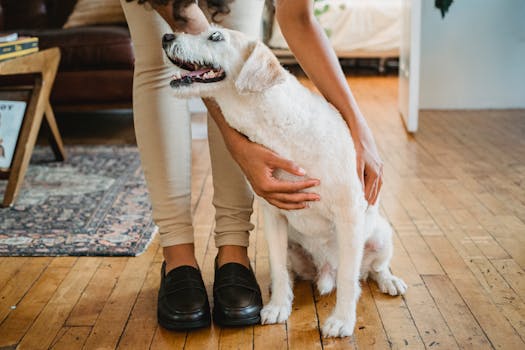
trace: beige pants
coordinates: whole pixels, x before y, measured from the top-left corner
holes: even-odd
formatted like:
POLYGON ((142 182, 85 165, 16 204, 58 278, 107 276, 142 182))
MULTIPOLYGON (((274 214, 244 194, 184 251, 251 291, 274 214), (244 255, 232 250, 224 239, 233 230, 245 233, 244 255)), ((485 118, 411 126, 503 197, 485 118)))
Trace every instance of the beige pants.
MULTIPOLYGON (((120 0, 130 29, 135 55, 135 67, 133 89, 133 106, 135 130, 142 163, 153 207, 153 217, 159 228, 161 247, 194 242, 191 207, 191 122, 186 100, 175 99, 168 84, 173 71, 173 66, 166 57, 161 46, 162 35, 172 31, 165 21, 149 6, 120 0)), ((213 203, 216 209, 216 221, 215 236, 216 246, 231 245, 248 246, 248 233, 254 226, 249 222, 252 211, 253 195, 240 169, 228 152, 221 135, 213 119, 208 116, 208 131, 214 189, 213 203)), ((230 14, 222 19, 220 25, 242 31, 253 36, 258 36, 260 31, 263 0, 237 0, 232 3, 230 14)))

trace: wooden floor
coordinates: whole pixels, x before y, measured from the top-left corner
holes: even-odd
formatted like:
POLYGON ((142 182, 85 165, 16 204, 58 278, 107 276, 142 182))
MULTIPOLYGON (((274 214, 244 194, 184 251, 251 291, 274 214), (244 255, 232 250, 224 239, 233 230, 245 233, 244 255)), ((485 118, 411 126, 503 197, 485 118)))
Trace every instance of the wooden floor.
MULTIPOLYGON (((348 78, 357 98, 375 133, 385 164, 385 182, 382 199, 382 210, 395 229, 395 252, 391 269, 408 283, 409 289, 405 297, 392 297, 381 294, 374 283, 362 284, 363 292, 358 305, 355 336, 340 340, 322 339, 319 329, 335 303, 335 296, 319 297, 310 283, 303 282, 296 284, 293 312, 287 324, 233 329, 212 328, 189 333, 172 333, 158 327, 156 321, 156 296, 162 257, 157 238, 144 255, 134 258, 63 257, 59 258, 0 258, 0 349, 122 349, 391 349, 525 349, 525 111, 444 112, 430 111, 422 114, 419 133, 414 138, 405 133, 397 111, 397 79, 392 77, 348 78)), ((212 238, 213 224, 212 189, 209 160, 205 140, 194 141, 193 186, 197 255, 209 292, 212 285, 212 264, 216 251, 212 238)), ((268 297, 269 274, 267 248, 263 239, 261 219, 256 208, 249 252, 266 301, 268 297)))

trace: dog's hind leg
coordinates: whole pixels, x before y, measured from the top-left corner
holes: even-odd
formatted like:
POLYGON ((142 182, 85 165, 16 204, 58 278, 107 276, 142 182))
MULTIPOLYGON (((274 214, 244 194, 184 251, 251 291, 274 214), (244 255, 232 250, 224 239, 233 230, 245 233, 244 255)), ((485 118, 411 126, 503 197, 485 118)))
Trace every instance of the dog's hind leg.
POLYGON ((287 223, 286 218, 275 209, 266 204, 263 205, 264 225, 264 229, 268 247, 271 275, 271 295, 270 302, 261 309, 261 324, 284 323, 290 316, 293 297, 292 284, 287 266, 287 249, 288 251, 287 223))
POLYGON ((394 296, 403 294, 407 291, 407 286, 403 280, 390 272, 389 266, 393 254, 392 231, 391 227, 385 219, 377 214, 376 223, 373 234, 367 243, 367 250, 369 250, 373 259, 368 272, 369 277, 376 282, 381 292, 394 296))
POLYGON ((288 258, 291 271, 295 274, 297 278, 304 280, 313 280, 316 276, 317 273, 316 268, 312 260, 312 256, 305 251, 298 243, 292 242, 289 241, 288 250, 288 258))
POLYGON ((328 294, 332 292, 336 285, 336 271, 328 262, 323 265, 319 271, 316 282, 317 287, 320 295, 324 295, 328 294))
POLYGON ((342 209, 338 210, 335 214, 335 227, 338 246, 337 250, 338 256, 336 306, 332 313, 323 326, 322 330, 324 337, 342 337, 352 335, 356 321, 356 307, 360 294, 359 276, 360 272, 360 266, 363 254, 365 240, 364 231, 364 211, 356 205, 345 213, 345 209, 351 206, 341 206, 342 209))

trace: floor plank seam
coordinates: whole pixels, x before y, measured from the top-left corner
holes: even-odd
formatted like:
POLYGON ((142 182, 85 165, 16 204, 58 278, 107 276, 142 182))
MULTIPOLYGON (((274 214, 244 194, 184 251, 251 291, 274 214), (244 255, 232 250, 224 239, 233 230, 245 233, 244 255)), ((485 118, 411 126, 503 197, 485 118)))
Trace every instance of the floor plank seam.
MULTIPOLYGON (((390 347, 391 350, 392 348, 392 342, 385 327, 384 322, 380 315, 380 311, 377 306, 374 296, 372 292, 372 287, 368 282, 367 284, 367 288, 369 289, 372 299, 374 302, 374 306, 376 311, 387 340, 388 343, 390 347)), ((356 343, 357 348, 358 350, 358 347, 356 343)))
MULTIPOLYGON (((64 325, 65 326, 73 327, 78 325, 70 324, 68 323, 69 317, 70 319, 71 314, 82 298, 84 294, 86 289, 87 289, 91 282, 95 277, 97 272, 101 267, 103 263, 102 259, 101 261, 95 270, 95 271, 89 280, 86 284, 86 286, 82 292, 81 292, 79 297, 75 304, 73 306, 65 320, 64 325)), ((96 319, 95 322, 91 325, 85 325, 93 327, 96 322, 96 319)))
MULTIPOLYGON (((430 297, 431 297, 434 304, 441 317, 444 321, 447 328, 449 332, 453 338, 459 350, 461 347, 456 336, 450 327, 447 322, 447 319, 443 313, 430 289, 425 281, 424 276, 443 276, 441 275, 420 275, 421 279, 427 290, 430 297)), ((455 290, 456 288, 452 282, 450 281, 455 290)), ((476 318, 476 320, 477 321, 479 326, 479 323, 476 318)), ((463 301, 465 305, 467 304, 463 301)), ((447 278, 448 280, 448 275, 447 278)), ((428 345, 431 346, 433 345, 428 345)))
MULTIPOLYGON (((118 349, 123 336, 124 336, 126 330, 135 307, 141 291, 145 283, 146 283, 148 272, 146 272, 143 279, 142 283, 138 289, 137 287, 137 292, 134 299, 127 316, 126 320, 123 325, 122 330, 119 334, 117 341, 115 345, 115 349, 118 349)), ((154 263, 153 259, 155 255, 155 253, 146 270, 147 271, 149 271, 151 267, 154 263)), ((150 342, 150 344, 153 340, 153 336, 150 342)))
MULTIPOLYGON (((54 259, 49 259, 49 262, 45 265, 37 276, 28 287, 25 291, 12 306, 17 307, 18 305, 31 290, 33 287, 38 281, 42 276, 49 266, 53 260, 54 259)), ((11 308, 9 312, 8 312, 0 323, 1 326, 7 319, 12 312, 11 308)), ((17 269, 17 274, 19 273, 22 268, 22 266, 18 271, 17 269)), ((15 276, 14 274, 13 277, 15 276)))
MULTIPOLYGON (((64 318, 64 322, 61 326, 57 331, 49 347, 50 349, 56 345, 61 338, 57 338, 60 332, 61 328, 71 327, 67 325, 67 321, 75 307, 81 298, 86 288, 88 287, 89 283, 92 279, 96 272, 100 267, 103 261, 104 260, 100 258, 95 258, 99 260, 98 264, 94 271, 92 275, 89 279, 80 293, 78 298, 72 306, 68 313, 68 315, 64 318)), ((81 260, 78 257, 75 262, 71 267, 68 273, 69 274, 81 260)), ((91 326, 90 333, 91 333, 94 327, 95 326, 91 326)), ((83 344, 84 344, 88 337, 86 337, 83 344)), ((63 281, 62 282, 57 289, 62 285, 63 281)), ((55 295, 53 294, 52 298, 55 295)), ((45 306, 44 308, 41 310, 44 310, 45 306)))
MULTIPOLYGON (((404 306, 410 316, 411 323, 412 323, 422 344, 426 347, 427 347, 427 345, 424 340, 424 339, 421 334, 421 332, 417 324, 416 324, 411 310, 407 303, 407 300, 404 294, 401 297, 403 301, 404 306)), ((403 247, 404 250, 420 279, 422 280, 421 275, 417 273, 417 269, 415 268, 415 264, 402 241, 399 236, 399 233, 394 228, 394 231, 398 239, 398 240, 403 247)), ((429 249, 437 260, 437 259, 434 254, 430 249, 430 246, 429 249)), ((420 235, 419 229, 416 228, 417 231, 420 235)), ((441 267, 441 264, 438 259, 439 266, 440 265, 441 267)), ((427 243, 425 240, 425 244, 429 245, 427 243)))

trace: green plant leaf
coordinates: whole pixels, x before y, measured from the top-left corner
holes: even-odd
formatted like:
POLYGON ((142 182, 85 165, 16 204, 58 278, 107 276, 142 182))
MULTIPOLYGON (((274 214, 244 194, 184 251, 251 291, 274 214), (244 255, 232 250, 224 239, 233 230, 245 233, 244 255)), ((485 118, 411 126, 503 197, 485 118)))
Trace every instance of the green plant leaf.
POLYGON ((435 7, 439 9, 441 12, 442 18, 444 18, 446 13, 447 13, 449 8, 451 5, 453 1, 454 0, 435 0, 435 7))

